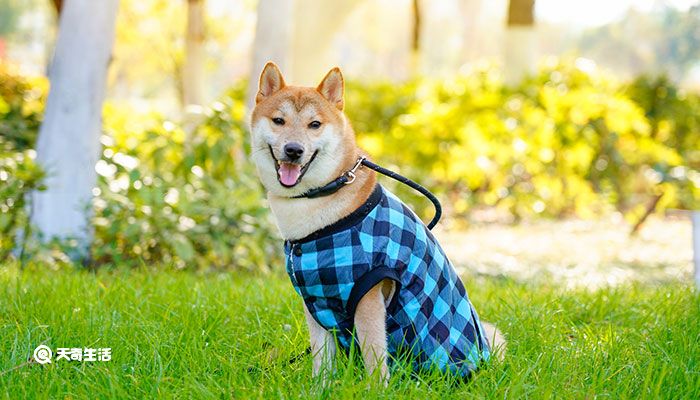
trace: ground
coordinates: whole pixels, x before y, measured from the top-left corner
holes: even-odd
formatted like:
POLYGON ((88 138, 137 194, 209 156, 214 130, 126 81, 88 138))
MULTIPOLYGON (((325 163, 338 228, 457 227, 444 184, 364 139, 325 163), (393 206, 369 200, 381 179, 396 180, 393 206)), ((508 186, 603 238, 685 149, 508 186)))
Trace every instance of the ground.
MULTIPOLYGON (((327 389, 310 377, 311 361, 307 355, 288 363, 306 349, 308 337, 300 302, 280 268, 273 274, 255 275, 232 272, 198 273, 171 270, 165 267, 138 270, 52 271, 39 265, 20 272, 15 264, 0 267, 0 394, 5 398, 151 398, 156 397, 213 398, 518 398, 700 398, 700 298, 689 280, 688 251, 666 236, 646 233, 631 242, 608 229, 595 235, 578 224, 509 229, 477 228, 468 233, 440 232, 450 255, 458 264, 470 297, 482 318, 496 323, 510 340, 505 360, 485 366, 468 385, 455 385, 447 375, 431 374, 410 379, 400 370, 393 376, 387 389, 368 388, 355 361, 342 360, 333 380, 327 389), (657 279, 617 279, 605 285, 574 285, 576 274, 555 274, 558 269, 575 271, 582 261, 575 254, 591 258, 591 266, 637 271, 632 277, 660 269, 666 271, 657 279), (40 343, 55 350, 59 347, 112 348, 112 361, 84 362, 57 360, 43 366, 29 360, 40 343), (623 248, 620 256, 612 255, 604 244, 623 248), (540 253, 550 243, 559 250, 540 253), (502 241, 487 240, 489 232, 502 241), (483 254, 487 251, 502 251, 501 255, 483 254), (459 247, 460 237, 471 239, 459 247), (602 248, 584 250, 596 243, 602 248), (559 234, 547 233, 559 226, 559 234), (681 279, 671 279, 677 271, 681 279)), ((687 224, 662 224, 659 232, 686 235, 687 224)))
POLYGON ((593 221, 572 220, 566 221, 540 221, 512 226, 489 224, 472 226, 469 230, 439 231, 435 233, 459 271, 463 273, 473 273, 496 277, 505 276, 521 282, 554 282, 570 287, 585 287, 591 289, 606 286, 636 282, 653 283, 669 283, 692 280, 692 225, 687 215, 681 214, 671 218, 650 218, 636 235, 629 235, 630 227, 622 221, 613 219, 593 221))

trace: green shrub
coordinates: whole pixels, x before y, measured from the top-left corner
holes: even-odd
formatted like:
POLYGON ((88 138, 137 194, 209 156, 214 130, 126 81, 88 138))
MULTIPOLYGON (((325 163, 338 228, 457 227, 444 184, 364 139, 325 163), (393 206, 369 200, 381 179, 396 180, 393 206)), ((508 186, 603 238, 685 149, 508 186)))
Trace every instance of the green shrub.
POLYGON ((109 109, 105 112, 108 136, 104 137, 104 156, 97 166, 100 175, 95 205, 93 257, 98 264, 109 263, 121 265, 153 264, 164 262, 183 268, 227 268, 266 269, 278 257, 280 244, 263 202, 264 194, 251 165, 245 158, 247 132, 242 122, 244 114, 242 96, 233 91, 204 112, 203 121, 189 134, 173 123, 156 118, 151 119, 152 126, 140 132, 121 131, 115 115, 119 110, 109 109))
MULTIPOLYGON (((182 128, 158 115, 147 115, 144 123, 129 109, 105 105, 104 116, 106 133, 103 137, 103 156, 96 167, 99 177, 94 199, 93 218, 95 236, 91 252, 92 262, 96 265, 112 264, 128 266, 166 264, 182 268, 229 268, 266 269, 278 256, 279 242, 263 201, 264 194, 251 165, 245 160, 247 133, 243 121, 242 89, 238 88, 204 111, 200 120, 191 122, 192 128, 187 135, 182 128)), ((5 259, 16 245, 17 231, 28 227, 25 199, 32 190, 41 188, 42 170, 33 162, 35 141, 43 110, 45 87, 40 80, 35 83, 0 70, 0 221, 0 260, 5 259)), ((70 240, 39 245, 29 238, 28 246, 34 256, 59 263, 69 259, 74 245, 70 240)))
POLYGON ((44 174, 34 161, 35 153, 33 149, 41 119, 46 91, 46 81, 42 79, 31 80, 21 77, 0 63, 0 263, 4 260, 16 246, 16 239, 21 230, 26 228, 28 219, 25 200, 28 193, 36 189, 42 189, 41 182, 44 174))
MULTIPOLYGON (((377 160, 394 166, 442 195, 448 210, 457 215, 464 215, 483 207, 503 209, 515 218, 538 216, 559 217, 573 216, 590 217, 615 210, 634 216, 655 196, 664 194, 657 207, 696 207, 700 192, 700 175, 698 171, 698 95, 686 94, 663 106, 666 114, 650 117, 651 106, 625 91, 625 87, 612 77, 578 62, 548 65, 516 87, 506 87, 491 70, 481 70, 449 80, 412 82, 396 85, 370 83, 349 85, 347 107, 363 145, 377 160), (655 135, 654 126, 664 126, 664 135, 655 135), (682 173, 686 180, 675 179, 682 173)), ((430 213, 430 204, 423 203, 422 213, 430 213)), ((667 87, 667 93, 676 93, 678 89, 667 87)))
POLYGON ((700 96, 694 93, 689 93, 676 87, 666 76, 640 76, 627 87, 626 91, 630 98, 643 108, 650 124, 650 135, 652 139, 670 148, 675 149, 683 161, 682 165, 658 165, 656 169, 663 183, 673 188, 676 197, 673 205, 684 209, 696 209, 700 207, 700 148, 700 96))
MULTIPOLYGON (((619 210, 632 220, 644 214, 651 203, 658 211, 668 207, 693 208, 700 207, 700 95, 682 91, 664 77, 640 77, 627 85, 579 62, 550 64, 515 87, 504 86, 494 70, 480 70, 448 80, 423 79, 400 83, 349 81, 347 91, 347 111, 362 144, 378 162, 412 178, 439 194, 452 217, 466 217, 481 209, 499 210, 515 219, 535 217, 591 217, 619 210)), ((127 265, 164 263, 184 268, 265 268, 279 257, 279 243, 264 203, 264 193, 245 154, 247 150, 243 103, 244 84, 238 86, 203 112, 201 120, 185 122, 186 129, 157 115, 139 116, 134 110, 107 104, 104 111, 105 128, 103 156, 97 166, 99 177, 94 200, 95 240, 92 249, 93 263, 127 265)), ((41 118, 46 85, 45 80, 27 80, 0 69, 0 260, 8 255, 18 231, 27 228, 26 194, 41 187, 42 172, 33 161, 33 148, 41 118)), ((428 218, 432 211, 430 203, 409 189, 383 180, 428 218)), ((69 243, 52 248, 53 254, 70 252, 69 243)))

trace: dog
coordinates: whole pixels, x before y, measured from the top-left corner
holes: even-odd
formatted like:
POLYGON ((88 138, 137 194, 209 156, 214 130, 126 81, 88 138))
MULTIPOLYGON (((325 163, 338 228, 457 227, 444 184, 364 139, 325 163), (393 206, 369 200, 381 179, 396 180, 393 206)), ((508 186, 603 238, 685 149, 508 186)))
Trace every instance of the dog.
POLYGON ((279 230, 285 242, 286 268, 295 289, 303 298, 313 357, 313 375, 326 378, 332 367, 338 345, 346 350, 353 344, 358 344, 368 374, 387 384, 390 375, 389 364, 402 354, 408 354, 416 371, 436 367, 467 377, 494 354, 503 355, 505 339, 495 326, 481 322, 469 300, 463 285, 435 238, 409 208, 376 181, 375 172, 359 164, 366 153, 357 146, 354 131, 344 113, 344 78, 338 67, 331 69, 316 88, 288 86, 275 63, 267 63, 262 71, 250 123, 251 155, 279 230))

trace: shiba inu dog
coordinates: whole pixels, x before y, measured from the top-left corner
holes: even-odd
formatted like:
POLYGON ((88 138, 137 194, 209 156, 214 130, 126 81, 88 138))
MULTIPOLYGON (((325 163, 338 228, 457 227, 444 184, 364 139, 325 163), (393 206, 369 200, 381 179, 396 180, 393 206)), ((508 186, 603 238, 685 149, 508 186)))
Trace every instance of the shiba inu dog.
POLYGON ((358 344, 368 373, 379 377, 385 385, 389 377, 389 364, 395 361, 398 354, 408 352, 416 369, 437 367, 467 377, 505 343, 499 331, 491 325, 480 322, 461 282, 441 248, 430 232, 408 207, 376 181, 375 172, 361 166, 360 160, 367 155, 356 145, 354 132, 344 113, 344 80, 339 68, 332 69, 316 88, 288 86, 276 65, 268 63, 261 73, 255 107, 251 116, 252 158, 264 187, 278 227, 285 242, 286 268, 296 291, 303 297, 312 350, 314 376, 331 369, 337 346, 347 349, 351 344, 358 344), (340 177, 347 177, 339 185, 334 183, 340 177))

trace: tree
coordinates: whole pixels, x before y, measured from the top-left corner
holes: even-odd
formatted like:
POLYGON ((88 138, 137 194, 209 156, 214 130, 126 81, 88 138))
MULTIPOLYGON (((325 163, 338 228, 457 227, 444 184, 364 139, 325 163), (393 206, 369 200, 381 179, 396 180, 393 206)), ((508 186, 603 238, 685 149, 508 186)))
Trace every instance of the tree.
POLYGON ((60 16, 62 11, 63 7, 64 0, 52 0, 52 2, 54 6, 54 8, 57 14, 57 16, 60 16))
POLYGON ((21 0, 0 0, 0 38, 1 38, 11 33, 16 29, 18 21, 23 11, 21 0))
POLYGON ((291 66, 292 38, 294 31, 294 20, 295 0, 260 0, 258 4, 257 21, 253 50, 251 77, 248 88, 247 97, 248 110, 252 110, 258 87, 257 77, 263 66, 269 61, 275 62, 282 71, 289 71, 291 66))
POLYGON ((536 33, 534 27, 535 20, 534 13, 535 0, 510 0, 508 9, 507 26, 505 39, 504 58, 504 69, 506 82, 511 84, 519 81, 524 75, 534 72, 536 61, 537 51, 536 44, 537 46, 536 33))
POLYGON ((419 0, 412 0, 412 20, 411 55, 411 64, 410 69, 415 76, 419 71, 419 63, 421 39, 421 5, 419 0))
POLYGON ((0 0, 0 61, 5 57, 6 47, 6 42, 7 38, 17 33, 17 31, 21 30, 21 25, 19 22, 23 14, 36 5, 32 1, 24 0, 0 0))
POLYGON ((688 77, 700 57, 700 4, 683 11, 667 6, 656 8, 650 12, 641 12, 631 8, 619 21, 587 30, 578 41, 578 45, 582 50, 582 54, 595 60, 604 67, 611 68, 628 75, 635 75, 645 73, 667 73, 675 80, 680 81, 688 77))
POLYGON ((110 60, 114 37, 118 0, 66 0, 63 5, 55 51, 49 73, 51 86, 47 101, 44 120, 40 129, 37 145, 37 161, 47 171, 46 191, 32 193, 32 223, 38 228, 44 239, 57 238, 74 238, 78 240, 79 257, 85 257, 92 237, 92 231, 89 224, 89 212, 92 193, 96 180, 95 164, 100 153, 101 115, 107 69, 110 60))
POLYGON ((185 46, 185 57, 182 74, 183 96, 183 105, 203 105, 204 101, 204 73, 205 51, 204 45, 206 36, 205 29, 205 0, 187 0, 187 22, 185 46))
POLYGON ((180 106, 184 106, 183 67, 185 52, 184 28, 187 24, 187 9, 184 2, 165 0, 120 0, 120 7, 116 30, 112 64, 110 68, 110 77, 114 77, 110 94, 116 100, 135 98, 155 98, 154 93, 163 97, 157 98, 159 102, 167 99, 167 107, 174 109, 180 106))
POLYGON ((257 75, 268 61, 273 61, 278 65, 289 81, 299 84, 315 85, 317 80, 321 78, 329 68, 328 53, 334 35, 341 27, 350 12, 365 0, 261 0, 258 4, 258 18, 255 38, 252 71, 248 91, 248 107, 252 106, 258 86, 257 75), (304 23, 295 23, 295 21, 304 21, 304 23))
POLYGON ((330 66, 331 61, 329 52, 336 32, 342 28, 344 22, 353 10, 366 0, 296 0, 295 9, 296 21, 313 21, 313 23, 298 23, 293 26, 293 56, 290 73, 283 71, 290 82, 314 86, 326 73, 330 66))
POLYGON ((484 56, 485 49, 488 45, 485 35, 481 32, 485 30, 479 25, 479 21, 482 19, 481 14, 483 6, 483 0, 459 0, 458 5, 461 19, 462 53, 465 61, 474 61, 484 56))

